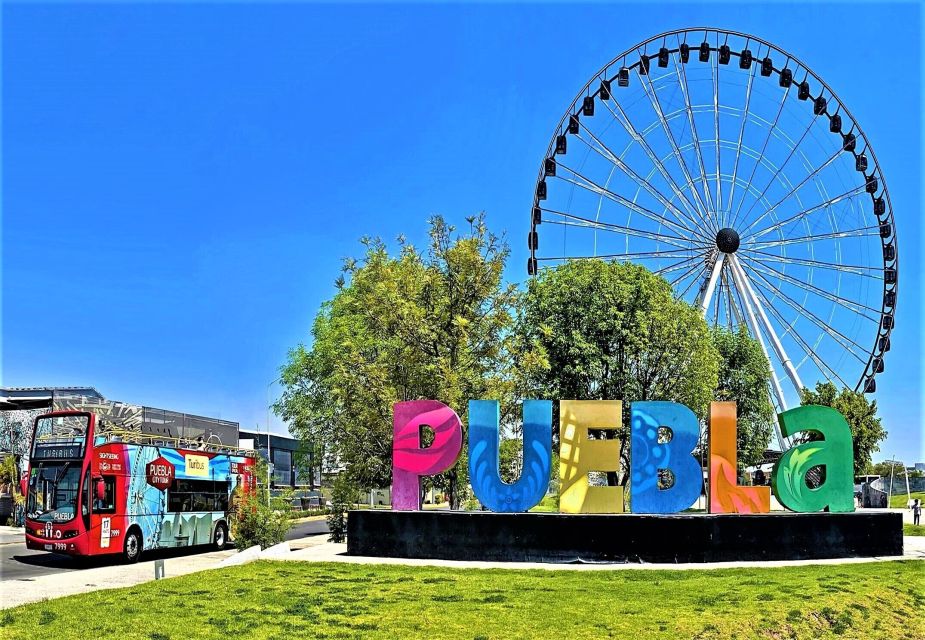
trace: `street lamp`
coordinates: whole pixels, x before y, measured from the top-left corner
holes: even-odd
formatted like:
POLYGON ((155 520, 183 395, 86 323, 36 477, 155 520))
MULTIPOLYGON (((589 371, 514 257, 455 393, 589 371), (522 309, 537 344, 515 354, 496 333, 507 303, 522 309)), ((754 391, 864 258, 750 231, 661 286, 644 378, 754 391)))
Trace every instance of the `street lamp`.
POLYGON ((273 469, 270 426, 270 390, 273 385, 281 381, 281 377, 278 377, 268 383, 266 390, 266 423, 267 445, 267 493, 268 507, 270 503, 270 488, 271 476, 273 469))

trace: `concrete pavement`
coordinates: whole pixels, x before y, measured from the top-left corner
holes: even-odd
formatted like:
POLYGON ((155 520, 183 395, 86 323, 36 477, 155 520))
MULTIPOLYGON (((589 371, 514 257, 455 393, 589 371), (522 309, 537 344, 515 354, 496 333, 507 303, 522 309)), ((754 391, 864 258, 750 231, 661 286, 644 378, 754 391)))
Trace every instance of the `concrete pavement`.
MULTIPOLYGON (((76 558, 65 555, 25 549, 23 530, 10 527, 0 527, 0 609, 42 600, 91 591, 124 587, 142 583, 154 579, 154 565, 156 560, 164 560, 166 578, 218 567, 222 560, 235 554, 236 550, 210 551, 204 547, 184 549, 159 550, 145 553, 139 563, 132 565, 119 564, 116 557, 76 558)), ((311 544, 313 539, 324 540, 328 525, 322 517, 297 520, 286 536, 291 548, 299 549, 311 544)))
POLYGON ((319 537, 318 542, 279 558, 270 559, 285 561, 337 562, 355 564, 378 564, 420 566, 435 566, 451 568, 510 569, 578 570, 586 571, 655 569, 672 570, 741 568, 746 567, 761 568, 795 566, 864 563, 897 560, 925 560, 925 536, 908 537, 904 538, 904 552, 903 556, 789 561, 766 561, 666 564, 612 563, 569 564, 554 563, 516 562, 451 561, 447 560, 390 558, 346 556, 347 545, 327 542, 319 537))
MULTIPOLYGON (((58 572, 31 578, 8 579, 5 574, 0 584, 0 608, 9 608, 32 602, 80 593, 131 586, 154 579, 154 568, 157 557, 150 553, 145 560, 132 565, 110 564, 95 566, 74 571, 58 572)), ((216 567, 221 560, 235 553, 232 549, 220 552, 194 553, 178 556, 175 551, 171 556, 163 558, 165 577, 173 577, 216 567)))

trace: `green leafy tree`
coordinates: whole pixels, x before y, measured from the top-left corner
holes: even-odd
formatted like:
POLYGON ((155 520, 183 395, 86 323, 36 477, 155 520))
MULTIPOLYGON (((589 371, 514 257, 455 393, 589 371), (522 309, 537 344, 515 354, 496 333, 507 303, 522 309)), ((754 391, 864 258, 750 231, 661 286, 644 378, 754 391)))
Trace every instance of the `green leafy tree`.
POLYGON ((521 439, 505 438, 500 441, 499 448, 499 471, 501 479, 505 482, 511 483, 515 482, 520 478, 523 460, 523 444, 521 439))
MULTIPOLYGON (((525 370, 526 385, 534 390, 534 397, 582 399, 623 399, 622 459, 628 469, 628 432, 630 403, 645 400, 669 400, 687 404, 701 417, 705 415, 717 384, 719 359, 708 326, 693 307, 675 298, 668 282, 639 265, 599 260, 576 260, 543 270, 529 284, 518 325, 518 336, 533 361, 525 370)), ((554 424, 559 425, 557 406, 554 424)))
MULTIPOLYGON (((464 420, 469 398, 499 398, 504 411, 510 411, 515 387, 511 376, 512 349, 517 343, 509 336, 518 294, 516 286, 503 284, 502 274, 509 249, 504 241, 487 230, 483 215, 470 218, 468 230, 460 235, 440 217, 430 219, 429 246, 423 252, 400 239, 398 255, 390 255, 383 241, 365 238, 365 256, 347 262, 335 296, 323 305, 313 324, 311 347, 301 345, 292 350, 281 374, 285 392, 275 408, 303 441, 323 442, 328 460, 344 466, 353 481, 363 487, 384 487, 391 483, 392 409, 394 402, 421 399, 438 399, 453 408, 464 420)), ((432 481, 449 495, 452 508, 457 508, 467 485, 465 446, 459 463, 432 481)))
POLYGON ((713 329, 713 342, 720 356, 718 383, 715 399, 735 401, 737 406, 737 445, 740 465, 747 466, 759 463, 770 441, 776 416, 768 391, 771 377, 770 365, 758 342, 751 337, 743 325, 735 332, 720 327, 713 329))
MULTIPOLYGON (((871 465, 866 469, 866 473, 879 475, 882 477, 889 477, 892 471, 893 474, 901 474, 902 470, 901 463, 892 461, 884 461, 871 465)), ((913 477, 911 473, 909 477, 913 477)))
POLYGON ((329 531, 329 542, 341 543, 346 540, 347 528, 347 513, 357 498, 358 488, 350 477, 348 473, 341 473, 335 478, 332 490, 331 506, 326 518, 329 531))
POLYGON ((873 454, 879 450, 879 443, 889 435, 881 424, 881 420, 877 415, 876 401, 870 401, 861 393, 845 388, 840 391, 832 382, 816 383, 815 390, 804 389, 800 396, 803 405, 820 405, 832 407, 840 412, 845 418, 851 430, 853 443, 855 475, 865 474, 870 468, 873 454))

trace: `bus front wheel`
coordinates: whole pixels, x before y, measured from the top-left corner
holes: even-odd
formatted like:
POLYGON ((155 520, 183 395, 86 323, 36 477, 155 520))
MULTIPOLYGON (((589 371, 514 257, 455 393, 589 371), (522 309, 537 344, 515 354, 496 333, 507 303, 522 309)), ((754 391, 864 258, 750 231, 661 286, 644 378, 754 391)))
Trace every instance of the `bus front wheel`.
POLYGON ((123 556, 126 563, 133 563, 137 562, 141 554, 142 547, 140 533, 135 529, 131 529, 126 536, 124 546, 123 556))
POLYGON ((228 535, 226 525, 223 523, 219 523, 215 528, 213 536, 213 546, 216 551, 220 551, 224 549, 227 544, 228 535))

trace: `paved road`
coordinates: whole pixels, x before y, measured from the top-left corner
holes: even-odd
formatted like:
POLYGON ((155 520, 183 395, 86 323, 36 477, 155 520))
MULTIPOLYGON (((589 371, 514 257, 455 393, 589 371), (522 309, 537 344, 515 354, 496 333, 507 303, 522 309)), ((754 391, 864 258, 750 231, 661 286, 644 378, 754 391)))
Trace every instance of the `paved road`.
MULTIPOLYGON (((76 571, 113 564, 114 559, 109 557, 83 558, 74 558, 70 556, 26 549, 24 541, 0 544, 0 577, 3 581, 12 580, 29 580, 39 576, 76 571)), ((294 541, 310 536, 326 534, 328 530, 324 520, 299 523, 294 526, 287 535, 287 540, 294 541)), ((173 558, 210 552, 208 547, 196 548, 166 550, 146 553, 143 557, 142 561, 150 561, 161 558, 173 558)))
POLYGON ((304 537, 316 535, 327 534, 328 530, 327 524, 325 520, 315 520, 294 525, 287 535, 286 539, 291 541, 299 539, 304 537))

